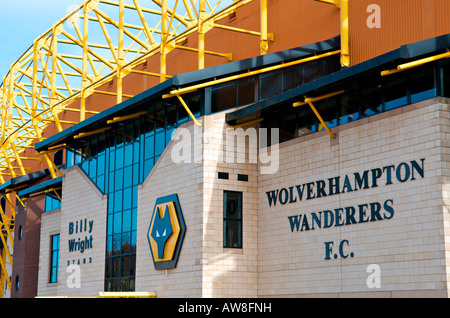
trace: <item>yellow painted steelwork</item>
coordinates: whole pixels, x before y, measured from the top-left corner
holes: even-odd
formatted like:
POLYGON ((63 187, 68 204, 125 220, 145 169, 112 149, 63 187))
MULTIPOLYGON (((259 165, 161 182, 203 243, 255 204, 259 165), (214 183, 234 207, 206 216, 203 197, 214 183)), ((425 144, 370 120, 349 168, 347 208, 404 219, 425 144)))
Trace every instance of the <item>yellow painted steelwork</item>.
POLYGON ((424 64, 436 61, 447 58, 450 58, 450 53, 448 49, 447 48, 447 52, 440 54, 428 57, 414 61, 402 64, 397 66, 397 68, 392 70, 386 70, 381 72, 381 76, 384 76, 392 74, 399 72, 416 67, 422 66, 424 64))
POLYGON ((260 118, 253 120, 236 125, 230 126, 227 127, 228 130, 235 129, 243 127, 254 124, 261 122, 265 119, 263 118, 260 118))
POLYGON ((314 113, 321 123, 321 126, 324 127, 327 132, 331 138, 336 138, 336 135, 331 132, 331 131, 313 104, 313 102, 314 102, 326 99, 335 96, 342 94, 346 91, 345 90, 342 90, 338 91, 327 94, 317 97, 312 98, 308 98, 304 95, 304 101, 302 102, 297 102, 293 103, 293 107, 296 107, 308 104, 314 113))
POLYGON ((317 1, 335 5, 338 8, 340 8, 341 40, 341 66, 346 67, 350 66, 350 61, 349 38, 349 0, 314 0, 317 1))
POLYGON ((291 62, 283 63, 277 65, 271 66, 257 70, 230 76, 225 78, 217 79, 203 83, 171 91, 170 93, 162 96, 164 98, 168 98, 192 92, 202 88, 227 82, 248 77, 255 75, 261 74, 280 69, 300 64, 319 59, 338 54, 342 51, 337 50, 297 60, 291 62))
MULTIPOLYGON (((33 142, 44 140, 43 131, 51 123, 60 131, 78 122, 60 120, 59 115, 64 111, 79 112, 79 121, 85 120, 87 114, 94 114, 99 112, 87 109, 87 98, 95 93, 115 95, 117 104, 133 95, 124 92, 123 80, 130 73, 159 77, 161 82, 172 76, 167 73, 167 54, 176 49, 192 50, 198 54, 198 69, 205 68, 205 55, 219 56, 232 61, 231 52, 214 52, 205 50, 205 34, 213 28, 255 35, 260 40, 261 54, 267 54, 269 40, 273 39, 273 34, 268 33, 267 14, 267 0, 260 0, 261 14, 261 30, 247 30, 220 26, 220 20, 236 12, 238 8, 255 0, 86 0, 36 39, 31 46, 11 67, 0 86, 0 130, 0 183, 4 183, 3 175, 14 177, 27 174, 31 168, 25 166, 30 158, 24 155, 25 148, 33 148, 33 142), (136 67, 146 63, 150 57, 160 53, 159 73, 137 70, 136 67), (198 33, 198 47, 178 46, 192 33, 198 33), (114 80, 115 92, 103 92, 99 87, 114 80)), ((0 298, 4 293, 6 279, 9 289, 11 284, 6 269, 6 262, 12 254, 4 243, 0 263, 0 298)), ((57 147, 41 153, 53 178, 61 174, 49 154, 61 148, 57 147)), ((12 218, 6 217, 5 210, 1 214, 7 235, 11 246, 15 206, 8 197, 13 214, 12 218)), ((183 106, 190 112, 182 97, 176 94, 183 106)), ((88 136, 87 132, 76 137, 88 136)))

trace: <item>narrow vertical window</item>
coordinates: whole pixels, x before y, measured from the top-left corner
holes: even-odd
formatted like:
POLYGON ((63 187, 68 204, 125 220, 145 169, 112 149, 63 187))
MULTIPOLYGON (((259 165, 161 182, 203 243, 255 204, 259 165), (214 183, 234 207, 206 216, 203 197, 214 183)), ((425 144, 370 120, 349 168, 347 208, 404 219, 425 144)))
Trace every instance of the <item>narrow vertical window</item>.
POLYGON ((56 235, 51 236, 51 257, 50 278, 50 283, 54 283, 58 282, 58 270, 59 260, 60 240, 60 235, 58 234, 56 235))
POLYGON ((242 192, 228 191, 224 191, 223 230, 223 247, 230 248, 242 248, 242 192))

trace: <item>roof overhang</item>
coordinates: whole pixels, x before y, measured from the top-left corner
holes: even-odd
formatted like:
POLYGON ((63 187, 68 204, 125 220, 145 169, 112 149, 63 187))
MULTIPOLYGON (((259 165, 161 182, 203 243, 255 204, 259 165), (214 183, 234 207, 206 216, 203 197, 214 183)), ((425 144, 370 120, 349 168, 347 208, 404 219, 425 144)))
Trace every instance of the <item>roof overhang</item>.
POLYGON ((450 47, 450 34, 445 35, 402 46, 397 49, 351 67, 345 68, 303 85, 297 87, 285 92, 257 102, 250 104, 235 111, 229 112, 226 116, 226 120, 230 125, 234 125, 239 122, 243 122, 258 117, 261 112, 268 110, 282 103, 296 102, 299 96, 303 97, 304 95, 317 93, 318 91, 339 85, 344 86, 346 82, 357 80, 359 76, 365 75, 371 72, 376 73, 392 68, 399 64, 403 63, 439 52, 444 51, 450 47))
POLYGON ((31 173, 26 175, 20 176, 13 178, 6 182, 0 185, 0 194, 3 194, 8 192, 9 191, 13 191, 27 186, 31 183, 37 182, 46 177, 50 175, 48 169, 44 169, 46 170, 42 170, 31 173))
POLYGON ((24 198, 28 197, 33 194, 51 189, 53 189, 56 187, 61 187, 62 185, 62 177, 58 177, 46 181, 36 185, 20 191, 17 193, 20 198, 24 198))
POLYGON ((198 70, 177 75, 123 102, 101 112, 36 144, 35 149, 39 152, 64 144, 70 147, 81 142, 80 138, 76 140, 73 138, 83 132, 85 133, 106 127, 107 121, 120 116, 124 116, 141 111, 146 108, 146 102, 157 99, 161 100, 163 95, 168 93, 172 90, 223 77, 241 73, 272 65, 313 55, 321 52, 338 49, 340 46, 340 36, 327 40, 283 51, 268 54, 198 70))

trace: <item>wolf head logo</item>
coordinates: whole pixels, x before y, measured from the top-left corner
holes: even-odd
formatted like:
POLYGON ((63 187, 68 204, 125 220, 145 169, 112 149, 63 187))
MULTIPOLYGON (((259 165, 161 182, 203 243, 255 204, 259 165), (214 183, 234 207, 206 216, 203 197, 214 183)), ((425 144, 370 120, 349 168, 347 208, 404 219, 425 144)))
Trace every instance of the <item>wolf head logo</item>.
POLYGON ((170 220, 170 216, 168 206, 166 206, 163 218, 161 218, 160 213, 156 213, 155 217, 154 224, 151 235, 154 240, 156 241, 157 245, 158 252, 158 256, 160 259, 164 258, 164 252, 166 243, 173 231, 172 225, 170 220))
POLYGON ((162 269, 175 268, 177 263, 185 233, 186 227, 177 194, 172 194, 167 196, 157 198, 154 207, 147 234, 149 245, 155 268, 156 269, 162 269))

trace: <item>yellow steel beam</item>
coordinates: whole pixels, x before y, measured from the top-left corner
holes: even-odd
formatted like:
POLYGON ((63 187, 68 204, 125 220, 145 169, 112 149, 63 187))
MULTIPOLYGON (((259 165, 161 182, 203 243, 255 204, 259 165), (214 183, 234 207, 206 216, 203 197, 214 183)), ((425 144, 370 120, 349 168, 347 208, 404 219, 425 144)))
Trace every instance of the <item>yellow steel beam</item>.
POLYGON ((61 187, 57 188, 53 188, 45 190, 44 193, 47 194, 53 192, 54 192, 54 193, 58 198, 59 201, 62 202, 62 198, 61 197, 58 193, 58 190, 60 190, 63 188, 61 187))
POLYGON ((47 150, 39 152, 39 155, 43 155, 56 152, 56 151, 63 150, 68 148, 69 147, 65 145, 61 145, 63 146, 60 146, 47 150))
MULTIPOLYGON (((1 222, 0 220, 0 238, 2 243, 4 247, 8 245, 7 244, 6 238, 3 233, 5 230, 5 232, 10 230, 9 228, 11 224, 10 222, 1 222)), ((10 264, 14 263, 10 252, 8 248, 5 248, 6 252, 6 257, 7 255, 10 264)), ((2 218, 6 217, 3 213, 2 215, 2 218)))
POLYGON ((348 1, 350 0, 341 0, 340 3, 340 9, 341 15, 340 13, 341 25, 341 66, 346 67, 350 66, 350 62, 349 41, 349 20, 348 13, 349 15, 348 1))
POLYGON ((22 161, 16 147, 14 143, 9 143, 11 148, 12 149, 16 160, 22 174, 22 175, 26 175, 25 169, 23 165, 22 161))
POLYGON ((296 107, 304 105, 308 103, 309 102, 314 102, 318 101, 332 97, 342 94, 346 91, 344 90, 340 90, 338 91, 326 94, 316 97, 311 98, 307 98, 305 97, 304 101, 300 102, 297 102, 293 103, 293 107, 296 107))
POLYGON ((198 33, 198 69, 203 69, 205 66, 205 35, 208 30, 206 21, 207 15, 205 11, 205 0, 199 0, 199 7, 198 28, 199 32, 198 33))
MULTIPOLYGON (((77 109, 65 107, 64 110, 68 111, 79 112, 82 110, 78 109, 77 109)), ((86 110, 85 111, 86 115, 88 113, 92 114, 96 114, 100 113, 98 111, 86 110)))
POLYGON ((197 126, 201 126, 201 125, 197 120, 183 99, 180 95, 176 95, 176 96, 179 100, 182 105, 185 109, 188 114, 197 126))
POLYGON ((234 129, 243 127, 257 123, 258 123, 264 120, 264 118, 260 118, 253 120, 236 125, 226 127, 228 128, 226 129, 234 129))
POLYGON ((340 30, 341 36, 341 66, 346 67, 350 66, 349 38, 349 10, 348 6, 349 4, 349 0, 314 0, 321 2, 334 5, 338 8, 340 8, 340 26, 341 32, 340 30))
MULTIPOLYGON (((107 95, 118 96, 119 94, 119 92, 112 92, 104 91, 94 90, 93 93, 95 93, 107 95)), ((130 98, 134 96, 133 95, 125 94, 122 93, 121 96, 124 97, 130 98)))
POLYGON ((75 139, 77 139, 100 133, 110 129, 112 127, 105 127, 103 128, 87 132, 82 132, 78 134, 73 137, 75 139))
MULTIPOLYGON (((3 248, 1 252, 0 259, 0 298, 3 298, 4 291, 5 289, 4 282, 6 279, 7 285, 9 290, 11 290, 11 282, 9 277, 10 275, 7 271, 6 265, 6 261, 7 255, 9 252, 7 248, 3 248)), ((0 235, 3 237, 2 233, 0 235)))
MULTIPOLYGON (((11 67, 0 88, 0 114, 1 146, 7 141, 13 146, 7 153, 0 153, 0 173, 16 176, 19 168, 22 174, 28 170, 21 161, 25 160, 21 153, 26 149, 32 148, 33 142, 43 140, 42 133, 48 124, 55 125, 58 131, 64 130, 62 124, 71 125, 77 122, 61 120, 58 115, 64 110, 80 112, 80 120, 84 120, 87 113, 99 113, 87 109, 87 98, 102 85, 113 79, 117 79, 116 103, 121 102, 122 98, 131 96, 123 93, 123 78, 131 72, 144 75, 159 76, 163 80, 170 77, 167 73, 167 55, 175 48, 193 51, 198 54, 198 69, 205 67, 205 55, 216 55, 232 60, 232 54, 212 52, 205 49, 205 33, 214 27, 226 31, 246 33, 259 36, 264 44, 267 24, 266 0, 261 0, 261 30, 255 31, 222 27, 220 20, 255 0, 155 0, 151 1, 133 0, 127 3, 123 0, 86 0, 34 40, 31 46, 11 67), (162 71, 158 73, 141 71, 134 68, 156 54, 161 54, 162 71), (198 33, 200 41, 198 48, 177 47, 177 43, 194 33, 198 33), (134 18, 127 14, 125 10, 135 11, 134 18), (110 32, 118 32, 119 37, 111 38, 110 32), (80 108, 70 105, 76 101, 80 108), (95 43, 88 43, 90 38, 95 39, 95 43), (109 14, 111 7, 115 13, 109 14), (161 41, 157 40, 161 35, 161 41)), ((44 157, 53 177, 58 173, 49 157, 44 157)), ((270 33, 266 34, 270 41, 270 33)))
POLYGON ((334 51, 312 56, 298 60, 277 65, 264 68, 258 70, 252 71, 245 73, 231 76, 206 82, 201 84, 194 85, 176 90, 172 90, 169 94, 162 95, 163 98, 168 98, 192 92, 202 88, 227 82, 239 79, 272 71, 300 64, 319 59, 338 54, 340 53, 340 49, 336 51, 334 51))
POLYGON ((261 28, 260 26, 261 32, 260 47, 260 51, 261 55, 269 53, 268 52, 268 38, 267 9, 267 0, 260 0, 260 20, 261 28))
POLYGON ((162 0, 161 9, 161 35, 160 58, 160 82, 164 82, 166 80, 167 66, 167 58, 166 56, 168 52, 168 48, 166 48, 168 38, 167 31, 167 19, 168 15, 167 10, 167 0, 162 0))
POLYGON ((335 5, 335 6, 339 8, 340 6, 340 0, 314 0, 317 1, 322 2, 335 5))
POLYGON ((312 98, 308 98, 304 95, 304 100, 303 102, 299 102, 293 103, 293 107, 296 107, 308 104, 314 113, 321 123, 321 124, 325 129, 331 138, 336 138, 336 135, 331 132, 331 131, 313 104, 313 102, 319 101, 325 99, 342 94, 346 91, 345 90, 342 90, 338 91, 327 94, 317 97, 312 98))
MULTIPOLYGON (((336 138, 336 135, 332 133, 323 119, 312 103, 313 102, 307 101, 308 104, 315 114, 317 118, 318 118, 322 125, 330 136, 330 137, 335 138, 336 138)), ((305 100, 307 99, 305 96, 305 100)))
POLYGON ((137 113, 124 116, 120 117, 115 117, 111 120, 109 120, 108 119, 107 124, 112 124, 118 122, 124 121, 130 119, 132 119, 138 117, 147 113, 147 111, 142 111, 137 113))
POLYGON ((392 70, 386 70, 381 72, 381 75, 384 76, 396 73, 402 71, 421 66, 425 64, 447 58, 450 58, 450 52, 446 52, 444 53, 425 58, 406 63, 397 66, 397 68, 392 70))
MULTIPOLYGON (((233 54, 231 53, 221 53, 209 51, 205 50, 204 53, 205 54, 217 56, 223 57, 230 61, 234 60, 233 59, 233 54)), ((199 49, 183 46, 176 45, 175 48, 183 50, 191 51, 195 52, 199 52, 199 49)), ((166 77, 168 77, 167 74, 166 77)))
POLYGON ((3 193, 2 195, 8 203, 10 205, 11 213, 11 217, 7 216, 5 212, 1 206, 0 209, 0 214, 3 221, 3 225, 5 225, 3 230, 7 233, 6 234, 10 241, 12 249, 14 246, 14 239, 11 232, 15 231, 14 230, 14 223, 16 212, 16 206, 13 204, 9 194, 3 193))

